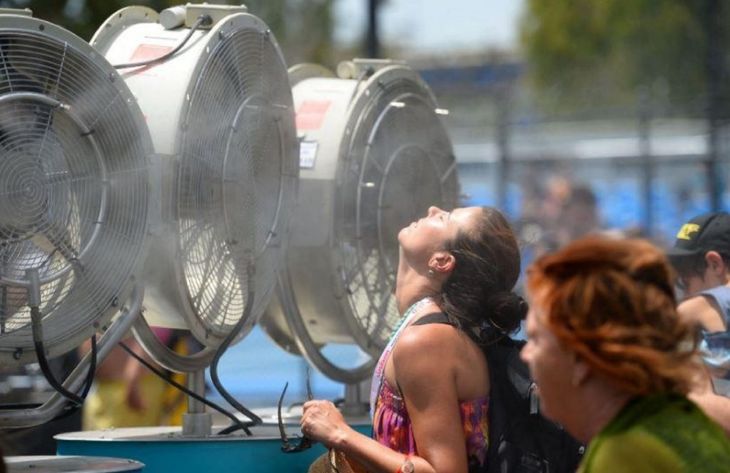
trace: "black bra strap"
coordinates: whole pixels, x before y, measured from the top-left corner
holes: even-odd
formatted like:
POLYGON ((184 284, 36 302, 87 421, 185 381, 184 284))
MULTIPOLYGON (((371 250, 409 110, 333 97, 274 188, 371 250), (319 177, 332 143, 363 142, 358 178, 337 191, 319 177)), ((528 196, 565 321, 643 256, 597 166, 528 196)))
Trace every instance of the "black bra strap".
POLYGON ((436 312, 425 315, 413 322, 412 325, 424 325, 437 323, 450 325, 454 326, 455 325, 448 317, 445 313, 441 312, 436 312))

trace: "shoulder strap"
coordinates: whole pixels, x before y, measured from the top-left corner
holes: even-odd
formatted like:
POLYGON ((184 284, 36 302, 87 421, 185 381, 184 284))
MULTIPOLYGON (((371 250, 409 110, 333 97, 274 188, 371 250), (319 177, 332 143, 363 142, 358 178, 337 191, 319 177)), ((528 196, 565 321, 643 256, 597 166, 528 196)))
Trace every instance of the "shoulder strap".
POLYGON ((420 318, 412 323, 412 325, 424 325, 437 323, 450 325, 454 326, 455 325, 448 317, 445 313, 441 312, 436 312, 425 315, 420 318))
POLYGON ((727 329, 730 329, 730 287, 724 285, 701 291, 699 294, 713 299, 720 308, 722 317, 727 329))

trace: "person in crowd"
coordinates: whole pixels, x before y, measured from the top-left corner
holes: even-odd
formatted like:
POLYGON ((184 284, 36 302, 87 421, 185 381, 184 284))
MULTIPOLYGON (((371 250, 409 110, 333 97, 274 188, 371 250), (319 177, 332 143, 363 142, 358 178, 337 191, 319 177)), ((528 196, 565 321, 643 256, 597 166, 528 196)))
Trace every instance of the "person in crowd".
POLYGON ((730 214, 723 212, 713 212, 700 215, 685 223, 678 232, 674 246, 667 251, 670 260, 677 272, 677 285, 686 298, 677 306, 680 316, 695 324, 702 334, 701 351, 708 375, 704 384, 692 393, 692 398, 730 434, 730 334, 728 330, 730 319, 730 214))
POLYGON ((489 323, 510 332, 516 329, 526 314, 526 302, 512 291, 519 275, 520 255, 516 239, 506 218, 495 208, 459 208, 450 212, 431 206, 426 216, 404 228, 397 234, 400 248, 395 297, 402 318, 377 364, 372 382, 371 402, 374 438, 366 437, 352 429, 330 401, 316 400, 305 403, 301 425, 304 435, 332 449, 355 469, 363 468, 369 472, 439 472, 462 473, 479 468, 486 460, 488 429, 489 372, 483 350, 468 333, 489 323), (434 313, 445 314, 454 325, 440 323, 418 324, 434 313))
POLYGON ((720 427, 706 416, 687 396, 696 380, 698 365, 696 331, 677 314, 673 284, 674 274, 664 253, 646 240, 587 237, 569 244, 554 254, 543 256, 528 268, 526 284, 530 308, 527 318, 527 342, 521 353, 536 382, 543 414, 559 423, 588 447, 579 469, 579 473, 652 472, 727 472, 730 464, 730 442, 720 427))
POLYGON ((552 176, 545 180, 544 190, 538 181, 534 180, 525 184, 529 190, 522 201, 522 206, 516 229, 520 240, 525 243, 523 250, 528 252, 522 255, 528 260, 554 250, 562 244, 559 240, 562 236, 560 229, 563 219, 563 211, 572 191, 572 182, 564 176, 552 176))
POLYGON ((591 234, 595 234, 602 231, 599 214, 597 197, 591 187, 585 184, 575 184, 570 190, 569 194, 562 207, 557 223, 556 233, 558 248, 578 238, 591 234))
MULTIPOLYGON (((175 398, 170 398, 169 384, 149 370, 119 346, 115 346, 97 368, 94 387, 84 404, 83 426, 85 430, 97 430, 113 428, 170 425, 180 425, 180 420, 176 417, 177 406, 185 403, 175 398)), ((172 329, 153 327, 154 332, 159 340, 171 348, 175 347, 178 338, 172 329)), ((132 336, 123 341, 133 352, 147 361, 154 363, 132 336)), ((81 350, 89 350, 89 345, 85 344, 81 350)), ((177 394, 178 390, 171 388, 172 393, 177 394)))
POLYGON ((537 193, 523 203, 522 215, 520 216, 518 228, 520 239, 527 244, 526 249, 530 253, 522 255, 529 261, 531 256, 537 257, 555 250, 578 238, 591 234, 605 233, 616 236, 618 232, 614 229, 608 230, 602 227, 596 194, 588 184, 574 182, 563 176, 555 176, 547 181, 546 189, 536 201, 537 193))

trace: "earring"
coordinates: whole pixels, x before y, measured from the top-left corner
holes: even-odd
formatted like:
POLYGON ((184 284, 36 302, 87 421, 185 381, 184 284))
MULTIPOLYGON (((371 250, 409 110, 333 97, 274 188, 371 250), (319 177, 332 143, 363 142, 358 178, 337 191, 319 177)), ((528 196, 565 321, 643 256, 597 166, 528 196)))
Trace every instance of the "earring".
POLYGON ((434 273, 433 269, 429 268, 428 270, 428 274, 430 277, 434 276, 435 272, 434 273))

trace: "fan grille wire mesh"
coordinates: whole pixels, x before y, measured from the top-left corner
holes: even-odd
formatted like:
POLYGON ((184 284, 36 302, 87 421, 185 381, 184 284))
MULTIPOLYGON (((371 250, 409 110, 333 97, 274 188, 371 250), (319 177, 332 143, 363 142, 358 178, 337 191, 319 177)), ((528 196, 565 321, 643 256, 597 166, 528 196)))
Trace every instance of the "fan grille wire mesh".
POLYGON ((268 32, 249 28, 234 31, 212 50, 198 77, 191 97, 181 155, 178 192, 179 232, 182 258, 179 264, 192 310, 204 326, 218 334, 225 334, 242 318, 248 295, 247 263, 251 257, 255 258, 255 304, 242 335, 257 321, 264 309, 275 283, 275 272, 282 258, 280 241, 293 199, 298 171, 292 99, 285 65, 278 49, 268 32))
POLYGON ((418 83, 408 79, 398 79, 380 86, 375 90, 351 143, 349 154, 351 158, 341 186, 343 204, 338 238, 342 280, 353 317, 348 320, 355 331, 355 337, 375 352, 383 348, 400 318, 394 295, 398 250, 397 235, 400 229, 424 215, 431 204, 451 208, 457 203, 458 187, 451 144, 444 127, 434 110, 434 105, 418 83))
POLYGON ((90 57, 90 53, 52 35, 56 29, 41 23, 38 32, 0 28, 0 351, 32 347, 26 270, 37 269, 41 279, 40 295, 47 349, 52 352, 55 344, 74 344, 90 333, 92 324, 105 315, 110 316, 119 296, 139 262, 146 233, 149 195, 148 174, 149 137, 143 135, 129 108, 128 101, 114 82, 117 77, 90 57))

